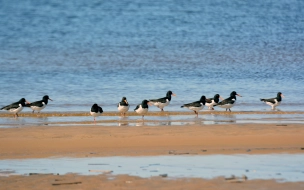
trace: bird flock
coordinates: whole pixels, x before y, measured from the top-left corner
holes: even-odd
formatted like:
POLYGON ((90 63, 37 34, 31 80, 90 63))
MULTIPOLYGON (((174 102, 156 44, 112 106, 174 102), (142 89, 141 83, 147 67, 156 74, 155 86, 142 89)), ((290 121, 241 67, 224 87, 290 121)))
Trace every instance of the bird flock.
POLYGON ((39 113, 41 110, 45 108, 48 103, 48 100, 50 100, 52 101, 52 99, 50 99, 48 95, 44 95, 46 96, 43 96, 42 100, 36 101, 31 103, 26 100, 25 98, 22 98, 18 101, 6 106, 2 107, 0 110, 6 110, 10 112, 11 113, 15 114, 15 117, 18 117, 18 113, 22 111, 23 109, 23 107, 29 107, 32 109, 32 113, 34 113, 36 111, 39 113))
MULTIPOLYGON (((204 108, 204 106, 207 106, 209 110, 214 110, 214 107, 217 106, 225 109, 231 112, 231 109, 234 105, 236 101, 236 96, 243 97, 235 91, 232 91, 229 98, 223 99, 219 94, 215 94, 213 98, 206 98, 203 94, 200 99, 200 100, 185 104, 182 105, 181 108, 186 108, 193 111, 198 117, 198 112, 204 108)), ((40 111, 46 107, 48 103, 48 100, 51 100, 47 94, 41 100, 30 103, 25 98, 21 98, 19 101, 3 107, 0 110, 6 110, 12 113, 17 117, 19 113, 23 110, 23 107, 28 107, 32 109, 32 113, 36 112, 40 113, 40 111)), ((144 100, 143 99, 142 103, 137 105, 134 111, 140 115, 142 115, 142 120, 147 112, 148 112, 149 106, 155 105, 157 107, 162 111, 164 111, 164 107, 168 106, 171 100, 171 96, 176 96, 172 91, 168 91, 165 97, 156 99, 144 100)), ((275 98, 261 99, 260 100, 271 106, 274 111, 277 106, 279 106, 282 100, 283 95, 280 91, 275 98)), ((118 103, 117 108, 120 113, 123 118, 129 110, 130 106, 128 102, 126 97, 122 97, 122 101, 118 103)), ((91 108, 90 113, 94 118, 94 122, 96 122, 96 117, 100 116, 103 112, 103 109, 99 105, 95 103, 91 108)))

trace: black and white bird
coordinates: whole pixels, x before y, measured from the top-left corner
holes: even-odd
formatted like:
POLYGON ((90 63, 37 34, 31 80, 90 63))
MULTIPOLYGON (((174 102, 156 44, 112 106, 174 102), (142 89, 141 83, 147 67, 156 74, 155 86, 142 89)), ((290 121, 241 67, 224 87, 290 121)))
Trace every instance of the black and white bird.
POLYGON ((219 96, 219 94, 215 94, 213 98, 206 98, 206 104, 204 105, 208 106, 209 110, 214 110, 214 108, 213 107, 219 103, 220 94, 219 96))
POLYGON ((171 96, 176 96, 172 91, 168 91, 166 95, 167 96, 162 98, 156 99, 150 99, 149 101, 153 103, 156 106, 162 110, 160 111, 164 111, 163 109, 164 107, 169 105, 171 100, 171 96))
POLYGON ((278 92, 277 95, 278 96, 274 98, 264 99, 259 99, 262 101, 266 103, 266 104, 271 106, 273 111, 274 109, 275 111, 275 108, 281 104, 282 98, 284 98, 283 94, 280 92, 278 92))
POLYGON ((52 99, 50 99, 48 95, 44 95, 46 96, 43 96, 42 100, 40 100, 35 102, 29 103, 31 104, 26 104, 25 107, 29 107, 33 110, 32 112, 33 114, 36 110, 38 113, 47 106, 48 102, 48 100, 51 100, 52 101, 52 99))
POLYGON ((230 97, 226 99, 225 99, 217 104, 216 106, 218 106, 222 108, 225 108, 227 112, 228 109, 231 113, 230 107, 231 109, 235 104, 236 100, 236 96, 238 96, 243 97, 237 93, 234 90, 232 93, 231 91, 230 97))
POLYGON ((144 115, 148 112, 149 105, 148 107, 149 101, 147 100, 143 100, 141 104, 138 104, 134 110, 135 112, 141 115, 142 115, 142 119, 144 119, 144 115))
POLYGON ((16 115, 14 116, 17 117, 18 117, 18 113, 22 111, 24 106, 27 104, 25 103, 30 104, 30 102, 28 102, 25 98, 21 98, 19 101, 6 106, 2 107, 0 110, 6 110, 16 115))
POLYGON ((91 108, 90 113, 94 118, 94 123, 96 123, 96 119, 95 118, 99 116, 103 113, 103 109, 99 106, 97 106, 99 105, 95 103, 91 108))
POLYGON ((125 117, 126 112, 128 112, 130 106, 128 102, 126 97, 122 97, 121 103, 120 101, 117 106, 118 108, 118 110, 121 114, 121 116, 125 117))
POLYGON ((196 101, 191 103, 185 104, 182 106, 181 107, 181 108, 185 108, 184 107, 189 109, 190 110, 194 111, 194 112, 197 116, 198 118, 198 111, 203 109, 205 105, 206 101, 206 97, 204 95, 202 96, 201 97, 199 101, 196 101))

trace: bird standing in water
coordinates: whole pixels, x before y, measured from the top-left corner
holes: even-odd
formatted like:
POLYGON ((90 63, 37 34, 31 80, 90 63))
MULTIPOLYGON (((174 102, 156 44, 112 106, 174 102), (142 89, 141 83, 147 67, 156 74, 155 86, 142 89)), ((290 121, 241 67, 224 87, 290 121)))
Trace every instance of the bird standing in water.
POLYGON ((19 117, 18 116, 18 113, 22 111, 24 106, 27 104, 25 103, 30 104, 30 102, 26 101, 26 99, 25 98, 21 98, 18 102, 15 102, 9 105, 2 107, 0 110, 6 110, 14 114, 15 114, 15 118, 19 117))
POLYGON ((118 110, 121 114, 121 116, 125 117, 126 112, 128 111, 130 106, 128 102, 126 97, 123 97, 121 101, 122 102, 119 102, 117 106, 118 108, 118 110))
POLYGON ((203 109, 205 105, 206 101, 206 97, 204 95, 202 96, 201 97, 199 101, 196 101, 191 103, 185 104, 182 106, 180 107, 182 108, 184 107, 189 109, 193 111, 195 111, 193 112, 197 115, 195 116, 198 117, 198 111, 203 109))
POLYGON ((280 92, 278 92, 277 95, 278 96, 274 98, 264 99, 259 99, 262 101, 266 103, 266 104, 271 106, 273 111, 274 109, 275 111, 275 108, 281 104, 282 98, 284 98, 283 94, 280 92))
POLYGON ((149 101, 153 103, 156 106, 162 110, 160 111, 164 111, 163 109, 164 107, 169 105, 171 100, 171 94, 172 96, 176 96, 172 91, 168 91, 166 95, 167 96, 162 98, 156 99, 150 99, 149 101))
POLYGON ((234 91, 232 91, 229 98, 226 99, 218 103, 216 106, 218 106, 222 108, 225 108, 227 112, 228 109, 231 113, 230 107, 231 108, 235 105, 236 99, 236 95, 242 97, 242 96, 238 94, 234 91))
POLYGON ((96 119, 95 118, 99 116, 103 113, 103 109, 99 106, 97 106, 99 105, 95 103, 91 108, 90 113, 94 118, 94 124, 96 124, 96 119))
POLYGON ((144 119, 144 115, 148 112, 149 105, 148 107, 149 101, 147 100, 143 100, 141 104, 138 104, 134 110, 135 112, 141 115, 142 115, 142 119, 144 119))
POLYGON ((33 110, 32 112, 33 114, 36 110, 39 114, 40 112, 40 111, 46 107, 48 103, 48 100, 51 100, 52 101, 52 99, 50 99, 48 95, 44 95, 46 96, 43 96, 42 100, 30 103, 31 104, 26 104, 25 107, 29 107, 33 110))

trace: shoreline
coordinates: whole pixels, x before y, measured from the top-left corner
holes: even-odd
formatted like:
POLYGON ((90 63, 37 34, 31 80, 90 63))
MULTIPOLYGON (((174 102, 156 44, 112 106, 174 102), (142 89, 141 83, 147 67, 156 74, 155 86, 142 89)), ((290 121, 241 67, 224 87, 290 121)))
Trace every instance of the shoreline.
MULTIPOLYGON (((215 111, 205 110, 199 112, 198 111, 199 115, 207 115, 211 114, 218 115, 255 115, 260 114, 265 115, 284 115, 288 114, 293 115, 300 114, 304 114, 304 111, 234 111, 230 112, 226 111, 215 111)), ((36 113, 28 112, 24 112, 18 113, 19 117, 71 117, 88 116, 92 117, 89 112, 78 112, 74 111, 76 112, 46 112, 36 113)), ((195 114, 191 111, 162 111, 164 112, 156 111, 150 111, 144 116, 168 116, 173 115, 171 116, 187 115, 191 115, 195 116, 195 114)), ((110 111, 106 112, 103 112, 101 116, 99 117, 106 116, 120 116, 120 113, 116 111, 110 111)), ((12 118, 15 116, 11 113, 7 112, 2 111, 4 112, 0 112, 0 118, 3 117, 7 117, 12 118)), ((129 111, 126 115, 127 117, 130 116, 140 116, 135 112, 129 111)))

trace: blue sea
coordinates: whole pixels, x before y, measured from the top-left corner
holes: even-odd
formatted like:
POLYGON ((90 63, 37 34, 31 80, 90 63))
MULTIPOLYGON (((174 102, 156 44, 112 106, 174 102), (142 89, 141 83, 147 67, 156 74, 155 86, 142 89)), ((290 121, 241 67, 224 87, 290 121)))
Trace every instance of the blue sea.
MULTIPOLYGON (((231 111, 261 111, 270 110, 270 107, 259 101, 260 98, 273 98, 280 90, 285 96, 279 109, 283 111, 304 111, 304 1, 298 0, 191 0, 187 1, 177 0, 121 0, 117 1, 85 0, 70 1, 54 0, 47 1, 35 0, 0 0, 0 108, 24 97, 30 102, 39 100, 47 93, 53 101, 41 112, 65 112, 72 111, 78 112, 89 111, 93 103, 99 103, 105 111, 116 111, 118 102, 125 95, 133 108, 144 99, 152 99, 164 97, 169 89, 178 96, 173 97, 170 105, 164 111, 186 111, 179 107, 183 104, 199 100, 200 96, 213 97, 217 92, 226 99, 233 90, 243 96, 237 99, 237 104, 231 111)), ((155 111, 160 110, 154 106, 149 109, 155 111)), ((23 112, 31 112, 29 108, 23 112)))

